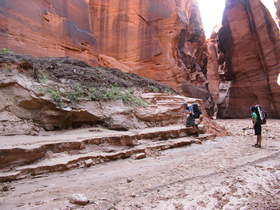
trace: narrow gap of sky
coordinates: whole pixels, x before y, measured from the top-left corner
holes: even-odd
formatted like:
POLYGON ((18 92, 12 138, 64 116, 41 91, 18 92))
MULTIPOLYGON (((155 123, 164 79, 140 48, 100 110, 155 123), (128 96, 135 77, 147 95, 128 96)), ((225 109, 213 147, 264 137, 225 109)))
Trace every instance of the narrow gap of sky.
MULTIPOLYGON (((199 5, 205 32, 206 36, 206 38, 209 38, 215 26, 220 26, 222 21, 222 18, 226 0, 198 0, 199 5)), ((275 18, 276 10, 274 3, 274 0, 261 0, 266 7, 270 10, 271 15, 275 18)))

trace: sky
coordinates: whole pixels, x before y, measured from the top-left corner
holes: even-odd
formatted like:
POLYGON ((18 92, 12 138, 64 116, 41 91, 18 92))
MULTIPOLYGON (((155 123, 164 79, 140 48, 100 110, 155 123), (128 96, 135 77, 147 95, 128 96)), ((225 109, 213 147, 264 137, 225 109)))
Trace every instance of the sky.
MULTIPOLYGON (((222 17, 225 4, 225 0, 197 0, 199 3, 202 19, 204 26, 206 37, 209 38, 213 30, 213 29, 216 25, 220 25, 222 21, 222 17)), ((276 9, 274 5, 274 0, 261 0, 266 7, 270 10, 272 15, 275 16, 276 12, 276 9)))

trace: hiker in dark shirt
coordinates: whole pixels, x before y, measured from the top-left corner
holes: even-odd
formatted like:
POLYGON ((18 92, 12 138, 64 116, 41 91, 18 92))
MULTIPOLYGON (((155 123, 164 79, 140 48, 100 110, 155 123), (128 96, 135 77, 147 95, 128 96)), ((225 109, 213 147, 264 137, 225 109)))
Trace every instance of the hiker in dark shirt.
POLYGON ((197 104, 193 104, 189 106, 188 105, 184 105, 186 106, 185 109, 187 117, 186 122, 186 127, 193 127, 195 130, 195 135, 198 136, 200 131, 199 130, 198 126, 201 121, 202 121, 202 117, 201 112, 197 104))
POLYGON ((253 124, 253 129, 254 127, 255 134, 257 137, 257 142, 254 146, 258 148, 261 148, 262 136, 262 131, 261 122, 260 118, 257 113, 258 111, 256 107, 251 107, 251 116, 253 124))
POLYGON ((186 105, 186 111, 185 109, 186 113, 186 117, 187 115, 186 122, 186 127, 194 127, 196 126, 195 122, 195 118, 193 114, 192 113, 192 106, 190 106, 186 105))

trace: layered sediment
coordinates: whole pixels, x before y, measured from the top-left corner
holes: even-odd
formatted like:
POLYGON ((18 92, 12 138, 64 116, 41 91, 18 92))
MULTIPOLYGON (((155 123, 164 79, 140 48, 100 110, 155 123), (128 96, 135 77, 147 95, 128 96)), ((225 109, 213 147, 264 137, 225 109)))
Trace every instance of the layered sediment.
POLYGON ((0 135, 36 135, 44 130, 50 131, 57 130, 72 129, 84 127, 100 126, 115 130, 122 130, 141 129, 149 127, 157 127, 176 124, 185 124, 184 104, 199 103, 203 111, 204 119, 202 123, 205 127, 208 133, 217 133, 224 132, 217 125, 210 120, 205 110, 201 100, 182 96, 177 94, 172 89, 157 82, 138 76, 135 74, 122 72, 115 69, 96 67, 91 67, 81 61, 68 58, 38 58, 30 56, 26 56, 10 54, 6 55, 0 54, 0 135))

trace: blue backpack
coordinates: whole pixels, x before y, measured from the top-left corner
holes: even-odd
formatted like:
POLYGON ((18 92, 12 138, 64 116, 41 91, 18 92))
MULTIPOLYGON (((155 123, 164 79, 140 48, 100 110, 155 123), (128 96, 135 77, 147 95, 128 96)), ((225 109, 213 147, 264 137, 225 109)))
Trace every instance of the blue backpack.
POLYGON ((192 105, 188 107, 188 109, 191 113, 194 118, 198 119, 202 113, 198 105, 199 104, 192 104, 192 105))

